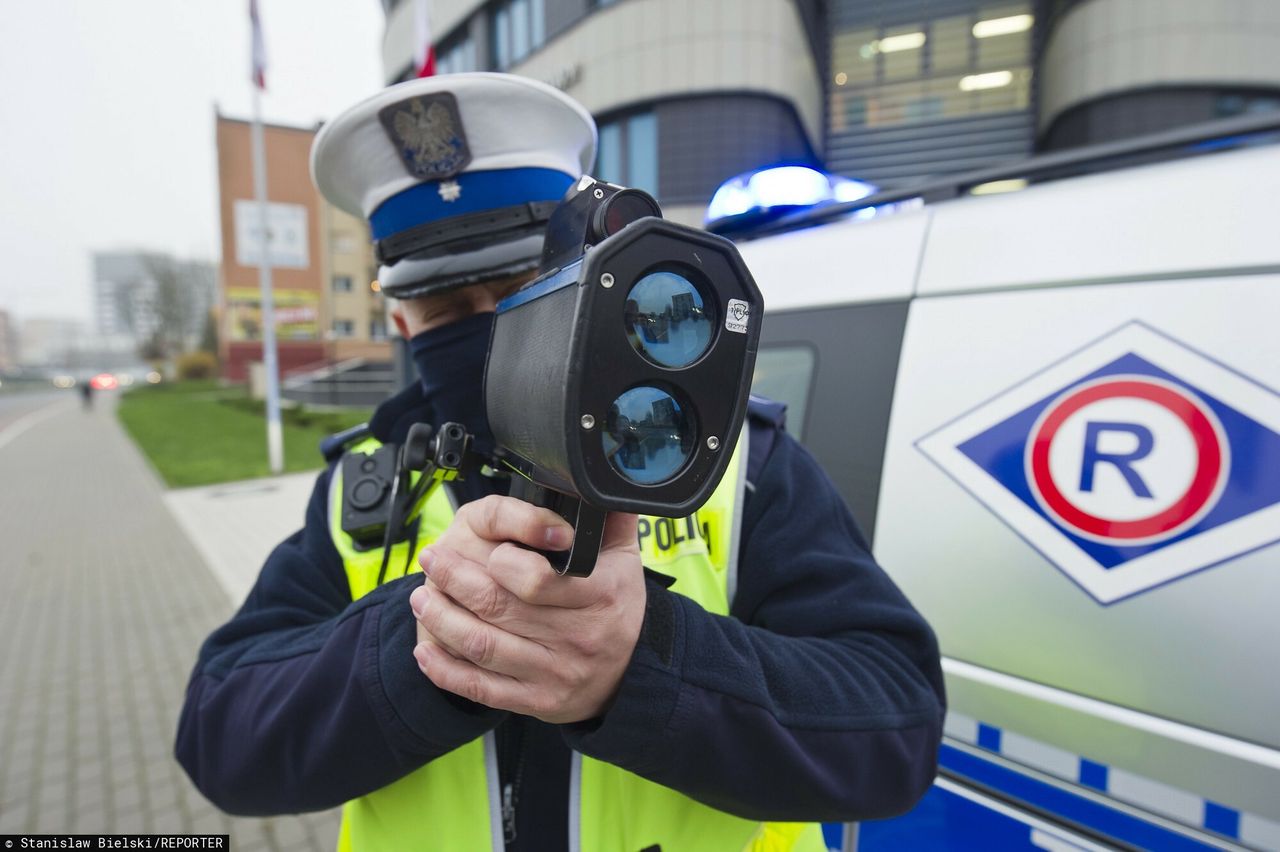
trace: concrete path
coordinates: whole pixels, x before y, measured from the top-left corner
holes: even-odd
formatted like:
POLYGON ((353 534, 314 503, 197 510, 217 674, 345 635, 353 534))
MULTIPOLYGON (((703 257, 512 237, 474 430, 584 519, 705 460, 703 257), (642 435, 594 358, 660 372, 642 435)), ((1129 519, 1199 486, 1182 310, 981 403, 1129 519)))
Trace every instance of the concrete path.
POLYGON ((98 394, 93 412, 80 411, 79 401, 61 396, 0 422, 0 649, 0 833, 61 832, 174 832, 231 833, 235 850, 332 850, 338 825, 335 813, 262 820, 228 819, 200 796, 172 757, 172 740, 187 678, 201 640, 232 613, 231 602, 166 508, 158 479, 116 423, 113 394, 98 394))
POLYGON ((277 544, 301 527, 317 474, 309 472, 208 486, 173 490, 163 494, 165 502, 233 604, 238 607, 247 595, 267 557, 277 544))
POLYGON ((39 424, 42 420, 52 415, 59 407, 50 403, 61 402, 65 407, 78 402, 79 397, 73 397, 71 391, 51 391, 0 394, 0 448, 16 439, 20 435, 39 424))

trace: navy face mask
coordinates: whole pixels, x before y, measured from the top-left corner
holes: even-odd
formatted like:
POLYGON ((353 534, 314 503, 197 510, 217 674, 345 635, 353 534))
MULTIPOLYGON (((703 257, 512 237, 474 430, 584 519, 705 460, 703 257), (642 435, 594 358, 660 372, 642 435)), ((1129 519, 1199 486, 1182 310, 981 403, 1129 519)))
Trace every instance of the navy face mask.
POLYGON ((494 446, 485 411, 483 385, 486 360, 494 314, 488 312, 477 314, 432 330, 419 333, 409 341, 409 347, 420 377, 431 417, 429 422, 436 427, 450 421, 462 423, 474 437, 474 446, 481 452, 490 453, 494 446))

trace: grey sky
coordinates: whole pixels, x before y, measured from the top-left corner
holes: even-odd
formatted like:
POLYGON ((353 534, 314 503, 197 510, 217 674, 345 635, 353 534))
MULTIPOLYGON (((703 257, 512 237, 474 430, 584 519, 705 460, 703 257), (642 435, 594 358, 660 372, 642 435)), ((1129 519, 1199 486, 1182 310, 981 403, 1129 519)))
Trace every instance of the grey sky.
MULTIPOLYGON (((89 317, 90 252, 97 249, 145 248, 216 261, 219 249, 213 115, 215 101, 225 114, 248 117, 250 109, 248 0, 59 0, 55 2, 2 1, 5 22, 0 43, 0 306, 21 318, 44 316, 89 317)), ((265 120, 305 125, 327 118, 381 86, 380 55, 383 17, 378 0, 259 0, 269 60, 263 108, 265 120)))

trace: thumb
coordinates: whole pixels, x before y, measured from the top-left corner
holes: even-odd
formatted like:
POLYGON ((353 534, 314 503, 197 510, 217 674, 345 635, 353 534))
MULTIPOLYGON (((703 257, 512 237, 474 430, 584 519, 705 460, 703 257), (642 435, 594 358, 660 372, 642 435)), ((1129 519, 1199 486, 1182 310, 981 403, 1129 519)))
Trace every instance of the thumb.
POLYGON ((629 513, 611 512, 607 515, 601 539, 601 551, 639 552, 638 537, 638 515, 629 513))

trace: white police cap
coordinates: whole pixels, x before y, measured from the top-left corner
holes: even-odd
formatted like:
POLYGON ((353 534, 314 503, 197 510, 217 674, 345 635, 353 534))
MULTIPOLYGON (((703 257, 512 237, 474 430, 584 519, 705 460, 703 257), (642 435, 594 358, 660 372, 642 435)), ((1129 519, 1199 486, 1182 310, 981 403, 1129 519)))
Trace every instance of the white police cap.
POLYGON ((381 266, 378 277, 385 294, 403 299, 533 270, 538 265, 545 224, 551 210, 595 159, 596 129, 592 117, 579 103, 552 87, 524 77, 494 73, 460 73, 419 79, 392 86, 348 109, 321 129, 310 153, 313 180, 326 199, 343 210, 369 219, 381 266))

